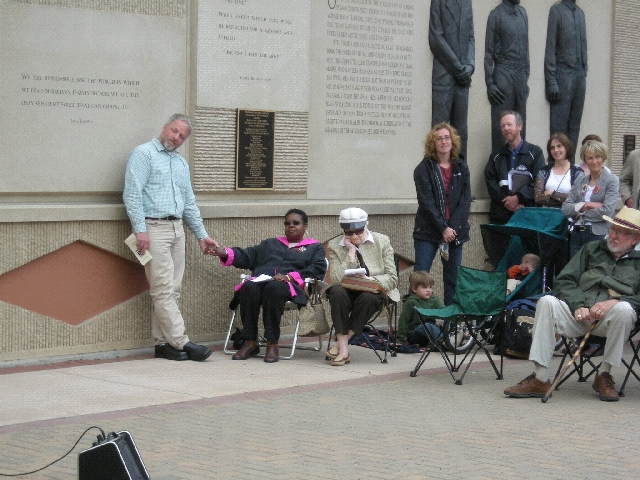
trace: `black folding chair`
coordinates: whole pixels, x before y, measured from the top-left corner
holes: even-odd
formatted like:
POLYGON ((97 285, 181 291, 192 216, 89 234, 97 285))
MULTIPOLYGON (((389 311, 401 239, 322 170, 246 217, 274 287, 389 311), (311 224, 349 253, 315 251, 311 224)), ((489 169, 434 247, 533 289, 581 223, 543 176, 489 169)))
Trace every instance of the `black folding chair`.
MULTIPOLYGON (((503 324, 506 304, 506 271, 494 271, 490 272, 458 266, 456 288, 453 304, 441 309, 428 309, 416 308, 417 315, 431 343, 440 354, 452 378, 457 385, 461 385, 466 374, 478 351, 483 350, 499 380, 503 379, 503 357, 501 352, 500 371, 496 366, 487 347, 488 342, 497 326, 503 324), (443 331, 443 343, 433 337, 425 323, 434 323, 439 319, 444 320, 443 331), (454 375, 466 362, 466 367, 458 380, 454 375), (462 355, 462 359, 458 362, 458 355, 462 355), (453 359, 449 358, 451 352, 453 359)), ((414 377, 432 351, 427 348, 409 376, 414 377)))
MULTIPOLYGON (((597 374, 602 361, 596 364, 592 359, 602 354, 606 341, 606 337, 598 337, 590 336, 591 341, 600 345, 597 349, 589 353, 581 352, 579 357, 573 365, 574 369, 564 376, 555 389, 556 390, 567 380, 576 373, 580 382, 586 382, 593 374, 597 374), (585 374, 586 369, 590 370, 585 374)), ((634 365, 640 365, 640 339, 634 341, 634 337, 640 332, 640 319, 638 319, 635 324, 629 336, 627 341, 631 347, 632 355, 630 362, 622 358, 622 363, 627 370, 624 380, 618 393, 622 398, 624 395, 624 390, 631 374, 640 382, 640 375, 634 371, 634 365)), ((560 337, 565 348, 563 357, 556 373, 556 377, 558 376, 566 359, 571 356, 571 348, 572 344, 578 344, 580 339, 571 340, 564 337, 560 337)))
MULTIPOLYGON (((599 347, 594 351, 588 353, 582 350, 579 356, 572 365, 573 369, 568 373, 564 377, 555 387, 555 391, 567 380, 576 373, 579 382, 586 382, 593 374, 597 372, 602 362, 595 364, 592 359, 602 354, 607 337, 589 336, 590 340, 599 344, 599 347), (590 370, 585 374, 586 369, 590 370)), ((561 340, 564 350, 559 366, 556 372, 555 378, 560 374, 565 362, 572 357, 573 348, 580 344, 582 337, 576 339, 572 339, 562 336, 561 340)))
POLYGON ((640 317, 636 322, 636 323, 629 336, 628 343, 630 344, 632 352, 632 358, 629 364, 623 357, 622 362, 627 369, 627 373, 619 391, 619 395, 623 398, 625 388, 630 375, 632 375, 640 382, 640 376, 633 369, 634 365, 640 365, 640 358, 639 354, 640 350, 640 339, 634 341, 634 337, 640 332, 640 317))
MULTIPOLYGON (((321 334, 317 336, 318 342, 318 346, 298 345, 298 332, 300 325, 300 318, 299 314, 300 306, 291 301, 285 302, 285 312, 293 312, 295 315, 295 325, 291 344, 284 344, 278 343, 280 348, 290 349, 290 355, 279 355, 280 359, 287 360, 292 358, 296 350, 302 350, 321 351, 323 342, 321 334)), ((223 348, 224 353, 232 355, 238 351, 233 348, 232 332, 235 326, 240 330, 241 324, 241 319, 238 312, 239 308, 237 307, 232 310, 227 333, 223 348)), ((318 303, 322 289, 326 287, 326 283, 321 280, 305 278, 305 288, 311 301, 318 303)), ((258 343, 258 347, 265 347, 267 342, 262 336, 259 336, 258 343)), ((251 277, 247 274, 240 274, 241 282, 247 281, 251 277)), ((264 357, 264 352, 256 355, 258 357, 264 357)), ((283 314, 281 321, 286 317, 283 314)))

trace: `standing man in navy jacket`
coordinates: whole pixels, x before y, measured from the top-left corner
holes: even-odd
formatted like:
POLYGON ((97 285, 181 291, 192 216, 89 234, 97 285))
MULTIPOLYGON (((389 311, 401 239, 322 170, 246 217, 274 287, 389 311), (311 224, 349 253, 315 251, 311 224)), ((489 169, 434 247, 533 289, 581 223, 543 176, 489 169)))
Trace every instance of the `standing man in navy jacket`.
MULTIPOLYGON (((485 180, 491 201, 489 215, 490 222, 496 224, 505 224, 517 209, 534 206, 534 192, 535 180, 539 171, 545 164, 544 156, 540 147, 529 143, 521 135, 523 120, 519 113, 514 111, 504 111, 500 118, 500 131, 505 142, 498 150, 493 152, 490 157, 485 169, 485 180), (515 183, 522 185, 518 188, 515 187, 515 183), (511 173, 512 181, 508 181, 511 173), (523 177, 526 181, 522 182, 523 177)), ((506 249, 506 245, 488 232, 484 232, 493 238, 485 242, 485 247, 491 263, 495 266, 506 249)))

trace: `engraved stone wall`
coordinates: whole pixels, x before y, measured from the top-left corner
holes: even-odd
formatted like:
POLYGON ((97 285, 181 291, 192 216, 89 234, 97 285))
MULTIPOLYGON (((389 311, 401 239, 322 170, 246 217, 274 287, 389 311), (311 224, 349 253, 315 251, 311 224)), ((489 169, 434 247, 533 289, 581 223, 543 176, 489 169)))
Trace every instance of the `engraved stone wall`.
POLYGON ((7 3, 56 6, 67 8, 73 8, 97 10, 150 15, 181 17, 185 17, 186 6, 187 0, 108 0, 104 1, 88 0, 8 0, 7 3))
POLYGON ((611 144, 609 162, 614 173, 619 174, 621 169, 624 152, 623 139, 625 135, 636 135, 636 148, 640 148, 640 94, 639 90, 640 80, 640 65, 638 61, 638 51, 640 47, 640 9, 637 0, 620 0, 616 2, 614 21, 614 49, 612 90, 611 135, 611 144))

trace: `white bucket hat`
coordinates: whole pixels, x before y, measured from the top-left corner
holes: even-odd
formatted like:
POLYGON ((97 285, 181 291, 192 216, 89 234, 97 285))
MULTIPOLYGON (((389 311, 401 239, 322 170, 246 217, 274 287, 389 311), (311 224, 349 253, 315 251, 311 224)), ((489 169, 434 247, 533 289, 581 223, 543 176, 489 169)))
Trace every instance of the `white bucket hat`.
POLYGON ((359 208, 354 207, 350 207, 341 211, 339 217, 339 224, 343 230, 353 230, 361 228, 367 225, 368 214, 363 210, 359 208))

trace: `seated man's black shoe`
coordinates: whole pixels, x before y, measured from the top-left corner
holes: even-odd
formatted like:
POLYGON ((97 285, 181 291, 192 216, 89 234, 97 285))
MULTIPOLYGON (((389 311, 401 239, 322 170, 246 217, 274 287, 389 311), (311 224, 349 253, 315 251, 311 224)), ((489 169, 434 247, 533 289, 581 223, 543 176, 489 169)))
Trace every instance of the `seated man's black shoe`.
POLYGON ((155 358, 164 358, 170 360, 180 361, 184 360, 188 360, 188 356, 186 352, 178 350, 173 347, 167 343, 162 344, 155 346, 155 358))
POLYGON ((191 342, 189 342, 183 346, 183 350, 187 355, 190 360, 199 361, 203 361, 207 359, 213 352, 207 347, 200 345, 195 344, 191 342))

